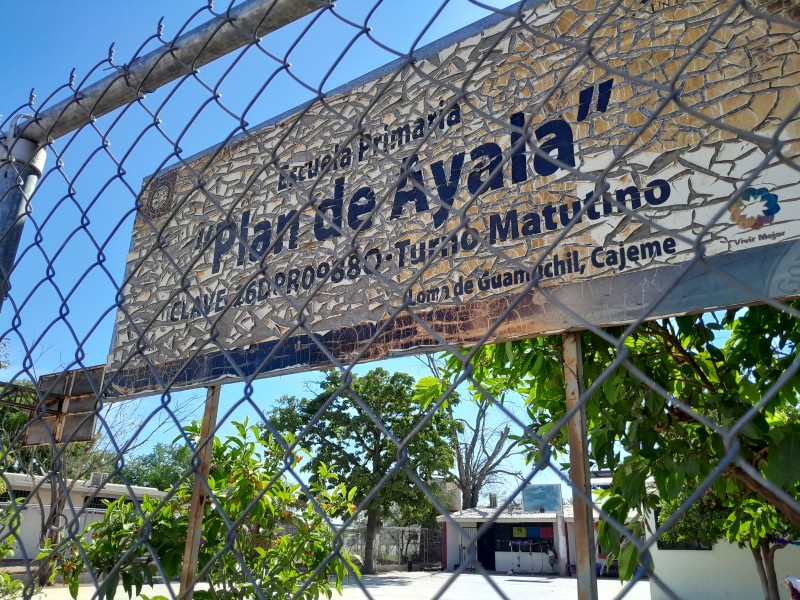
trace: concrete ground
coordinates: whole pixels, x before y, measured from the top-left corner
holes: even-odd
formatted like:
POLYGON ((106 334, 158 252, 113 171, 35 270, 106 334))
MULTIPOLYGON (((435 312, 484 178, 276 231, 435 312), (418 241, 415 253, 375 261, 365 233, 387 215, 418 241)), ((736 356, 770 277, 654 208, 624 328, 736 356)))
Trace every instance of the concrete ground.
MULTIPOLYGON (((339 598, 343 600, 362 600, 370 597, 376 600, 384 599, 401 600, 423 600, 433 598, 451 578, 451 574, 438 572, 392 572, 373 576, 365 576, 363 582, 369 593, 368 597, 354 581, 346 585, 343 596, 334 595, 332 600, 339 598)), ((560 577, 508 575, 495 574, 489 577, 508 599, 529 598, 545 598, 549 600, 575 600, 577 596, 576 579, 560 577)), ((441 597, 444 600, 487 600, 502 597, 483 575, 468 573, 459 576, 452 582, 441 597)), ((612 600, 623 590, 618 580, 601 578, 598 582, 599 600, 612 600)), ((648 581, 638 583, 625 594, 624 600, 650 600, 650 586, 648 581)), ((49 588, 39 597, 48 600, 71 600, 67 588, 49 588)), ((141 591, 151 597, 159 594, 172 598, 165 584, 150 589, 146 588, 141 591)), ((94 586, 81 586, 78 600, 90 600, 94 595, 94 586)), ((122 599, 128 598, 120 587, 115 598, 122 599)), ((178 593, 178 585, 174 584, 173 595, 178 593)))

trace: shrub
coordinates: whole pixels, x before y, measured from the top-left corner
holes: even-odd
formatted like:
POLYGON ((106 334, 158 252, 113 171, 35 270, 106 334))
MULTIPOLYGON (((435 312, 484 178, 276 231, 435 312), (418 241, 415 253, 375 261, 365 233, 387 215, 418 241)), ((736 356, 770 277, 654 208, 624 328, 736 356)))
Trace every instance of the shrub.
MULTIPOLYGON (((329 598, 333 588, 340 591, 348 570, 358 575, 358 570, 344 550, 336 550, 329 517, 354 512, 352 500, 356 488, 347 489, 325 465, 321 465, 314 482, 310 486, 312 499, 306 495, 299 484, 289 482, 283 474, 285 450, 271 438, 261 439, 257 428, 244 423, 235 423, 238 435, 214 440, 212 463, 208 483, 214 499, 206 502, 197 572, 203 573, 210 589, 194 591, 195 598, 255 598, 257 585, 264 597, 316 599, 322 594, 329 598), (237 523, 232 531, 227 523, 237 523)), ((110 503, 102 520, 87 526, 91 538, 73 545, 59 561, 57 570, 69 585, 73 598, 77 597, 79 575, 87 561, 101 584, 100 597, 112 600, 120 582, 129 597, 140 593, 143 584, 151 584, 156 573, 171 579, 180 573, 186 541, 191 482, 189 478, 168 501, 145 498, 137 505, 125 497, 110 503)))

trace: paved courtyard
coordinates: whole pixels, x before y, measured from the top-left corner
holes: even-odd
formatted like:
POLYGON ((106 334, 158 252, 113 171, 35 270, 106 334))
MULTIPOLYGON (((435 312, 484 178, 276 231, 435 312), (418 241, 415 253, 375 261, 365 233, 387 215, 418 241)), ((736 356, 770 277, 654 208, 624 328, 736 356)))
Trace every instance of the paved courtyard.
MULTIPOLYGON (((413 600, 422 600, 433 598, 452 576, 446 573, 406 572, 393 572, 372 576, 365 576, 363 581, 372 599, 413 600)), ((508 599, 529 598, 545 598, 549 600, 575 600, 577 596, 576 579, 535 576, 513 576, 496 574, 491 576, 491 580, 508 599)), ((442 596, 443 600, 487 600, 502 597, 483 576, 470 573, 461 575, 451 584, 442 596)), ((599 600, 612 600, 623 590, 618 580, 601 578, 598 582, 599 600)), ((650 582, 638 582, 625 596, 625 600, 650 600, 650 582)), ((343 596, 334 595, 332 599, 357 600, 368 598, 357 584, 351 582, 345 588, 343 596)), ((67 588, 50 588, 42 596, 48 600, 70 600, 67 588)), ((147 596, 161 594, 172 598, 165 585, 142 589, 147 596)), ((88 600, 94 596, 94 587, 86 586, 80 589, 79 600, 88 600)), ((128 598, 120 588, 115 598, 128 598)), ((178 587, 176 583, 172 593, 177 595, 178 587)))
MULTIPOLYGON (((381 575, 364 577, 364 583, 373 599, 397 599, 420 600, 434 597, 451 578, 451 574, 443 573, 389 573, 381 575)), ((550 600, 575 600, 577 596, 577 579, 560 577, 505 575, 496 574, 489 578, 509 599, 528 598, 546 598, 550 600)), ((485 600, 502 597, 483 575, 469 573, 461 575, 455 579, 442 596, 443 600, 485 600)), ((599 600, 611 600, 619 594, 622 588, 618 580, 604 579, 598 581, 599 600)), ((650 591, 649 582, 640 582, 625 596, 625 600, 650 600, 650 591)), ((350 584, 347 588, 343 597, 347 600, 361 600, 367 597, 357 585, 350 584)))

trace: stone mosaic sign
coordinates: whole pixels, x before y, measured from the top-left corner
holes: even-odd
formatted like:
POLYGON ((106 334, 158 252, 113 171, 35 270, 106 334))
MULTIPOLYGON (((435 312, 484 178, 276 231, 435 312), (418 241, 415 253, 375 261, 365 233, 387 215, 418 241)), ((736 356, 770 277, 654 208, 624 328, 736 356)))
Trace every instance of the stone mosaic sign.
POLYGON ((333 93, 323 101, 275 119, 251 134, 145 181, 106 376, 113 396, 128 396, 268 374, 321 367, 331 361, 368 360, 440 347, 442 339, 455 346, 510 339, 553 333, 592 324, 605 325, 751 302, 763 294, 784 299, 800 291, 800 182, 791 160, 797 156, 798 121, 784 122, 800 101, 800 59, 797 30, 735 9, 720 30, 705 36, 732 4, 713 0, 627 2, 599 24, 613 3, 608 0, 553 1, 527 6, 521 24, 496 16, 422 50, 413 65, 392 65, 333 93), (780 154, 772 152, 756 137, 781 139, 780 154), (589 31, 594 29, 592 61, 581 53, 589 31), (738 188, 745 191, 733 204, 728 201, 738 188))

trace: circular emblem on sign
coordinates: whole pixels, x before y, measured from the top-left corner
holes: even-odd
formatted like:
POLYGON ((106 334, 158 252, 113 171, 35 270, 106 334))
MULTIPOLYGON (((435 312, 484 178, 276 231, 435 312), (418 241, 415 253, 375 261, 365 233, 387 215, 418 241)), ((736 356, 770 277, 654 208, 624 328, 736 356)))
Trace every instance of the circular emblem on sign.
POLYGON ((161 182, 152 191, 148 203, 148 212, 153 216, 158 216, 170 210, 172 193, 171 186, 166 182, 161 182))
POLYGON ((777 195, 769 192, 766 188, 748 188, 729 208, 732 220, 742 229, 758 229, 773 222, 774 216, 780 209, 777 195))

